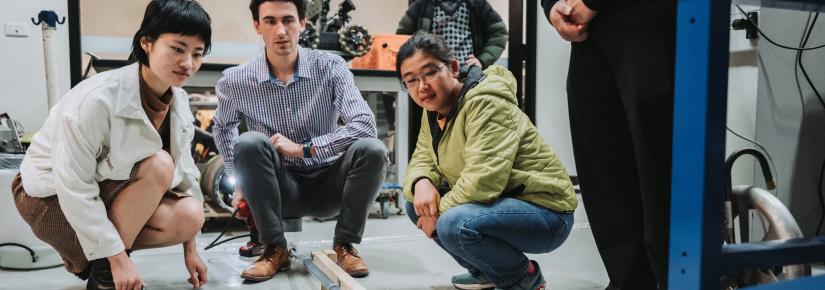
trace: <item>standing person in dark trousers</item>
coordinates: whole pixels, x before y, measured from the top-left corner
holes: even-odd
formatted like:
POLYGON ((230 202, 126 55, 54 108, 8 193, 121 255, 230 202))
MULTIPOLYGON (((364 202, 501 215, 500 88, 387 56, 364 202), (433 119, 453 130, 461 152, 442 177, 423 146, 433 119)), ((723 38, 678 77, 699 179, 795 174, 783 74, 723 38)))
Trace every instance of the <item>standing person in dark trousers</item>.
POLYGON ((218 104, 214 128, 217 144, 225 162, 227 174, 234 177, 237 172, 237 182, 233 199, 233 208, 243 198, 247 201, 259 231, 259 239, 266 245, 260 257, 240 275, 246 280, 265 281, 291 266, 282 222, 282 218, 310 216, 326 218, 337 216, 333 248, 336 252, 338 265, 352 277, 368 276, 369 268, 352 245, 361 242, 369 209, 381 187, 387 165, 387 147, 377 138, 375 117, 354 83, 354 78, 345 61, 339 56, 323 51, 307 49, 298 46, 298 36, 305 27, 305 0, 252 0, 250 4, 254 27, 265 43, 265 52, 239 66, 226 70, 216 86, 218 104), (237 128, 242 118, 250 131, 238 136, 237 128))
POLYGON ((596 243, 610 279, 609 289, 667 289, 667 279, 669 223, 675 43, 675 0, 666 1, 542 0, 545 14, 562 38, 572 42, 572 47, 567 86, 571 127, 576 164, 584 203, 596 243))
POLYGON ((428 32, 439 36, 444 39, 453 54, 458 60, 462 69, 468 66, 479 66, 485 68, 495 63, 501 55, 508 41, 508 32, 505 24, 499 15, 486 0, 418 0, 411 4, 405 14, 399 22, 396 34, 411 35, 418 31, 428 32))

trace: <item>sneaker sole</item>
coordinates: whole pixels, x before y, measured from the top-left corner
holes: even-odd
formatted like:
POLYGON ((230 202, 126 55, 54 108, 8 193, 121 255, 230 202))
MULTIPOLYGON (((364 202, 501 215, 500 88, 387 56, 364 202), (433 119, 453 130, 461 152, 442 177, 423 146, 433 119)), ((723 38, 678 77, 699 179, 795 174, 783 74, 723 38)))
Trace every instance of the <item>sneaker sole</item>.
POLYGON ((458 289, 467 290, 479 290, 494 289, 495 285, 491 283, 489 284, 453 284, 454 287, 458 289))
POLYGON ((255 257, 260 256, 263 251, 264 250, 249 250, 245 251, 243 250, 239 250, 239 255, 243 257, 255 257))
POLYGON ((365 271, 363 272, 358 272, 348 273, 351 277, 356 278, 361 278, 365 277, 369 275, 369 271, 365 271))

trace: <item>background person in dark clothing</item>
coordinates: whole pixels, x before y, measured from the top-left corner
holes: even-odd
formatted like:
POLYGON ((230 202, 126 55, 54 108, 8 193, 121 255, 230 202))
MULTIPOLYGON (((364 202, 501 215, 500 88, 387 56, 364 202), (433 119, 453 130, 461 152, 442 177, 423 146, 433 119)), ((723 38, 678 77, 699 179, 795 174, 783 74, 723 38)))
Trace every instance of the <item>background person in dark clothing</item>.
POLYGON ((545 14, 562 38, 572 42, 572 47, 567 86, 571 128, 576 164, 584 203, 595 240, 610 279, 609 289, 658 289, 666 289, 667 281, 673 104, 675 28, 675 0, 666 1, 542 0, 545 14))
POLYGON ((463 68, 469 65, 476 65, 485 68, 495 63, 499 58, 504 50, 508 40, 508 34, 506 26, 499 15, 486 0, 416 0, 408 9, 398 25, 396 34, 411 35, 418 31, 428 32, 442 37, 463 68))

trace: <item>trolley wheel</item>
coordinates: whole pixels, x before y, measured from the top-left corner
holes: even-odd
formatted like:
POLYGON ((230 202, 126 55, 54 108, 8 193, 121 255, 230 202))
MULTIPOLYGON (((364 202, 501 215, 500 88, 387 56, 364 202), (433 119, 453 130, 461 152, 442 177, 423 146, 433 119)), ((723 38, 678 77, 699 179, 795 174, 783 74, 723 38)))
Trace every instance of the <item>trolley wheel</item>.
POLYGON ((389 199, 385 198, 382 198, 381 201, 381 216, 383 219, 387 219, 389 215, 389 203, 390 205, 389 199))

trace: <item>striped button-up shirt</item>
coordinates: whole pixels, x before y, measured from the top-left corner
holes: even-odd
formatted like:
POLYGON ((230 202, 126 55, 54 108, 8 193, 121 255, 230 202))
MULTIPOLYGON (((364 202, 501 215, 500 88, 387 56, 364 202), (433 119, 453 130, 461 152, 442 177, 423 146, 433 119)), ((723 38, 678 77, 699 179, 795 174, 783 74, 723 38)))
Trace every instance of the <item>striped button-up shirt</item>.
POLYGON ((345 61, 340 57, 326 52, 299 47, 295 72, 292 79, 285 83, 272 76, 264 53, 244 64, 225 70, 216 87, 218 106, 214 122, 213 131, 218 149, 224 159, 227 174, 235 175, 233 160, 235 140, 238 136, 238 123, 245 119, 248 131, 257 131, 269 136, 279 133, 297 143, 311 141, 316 149, 316 155, 310 158, 300 158, 282 157, 283 165, 294 168, 310 168, 319 167, 333 163, 358 139, 377 136, 375 117, 354 83, 354 78, 345 61))

